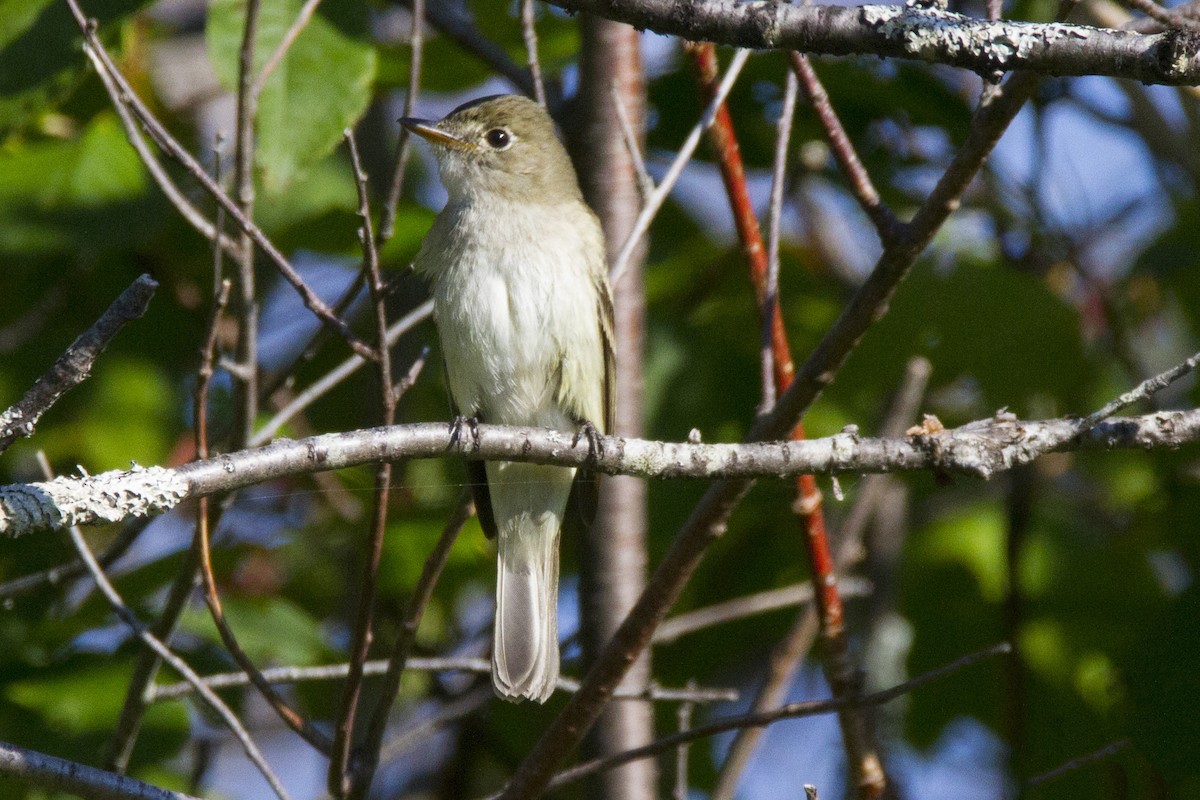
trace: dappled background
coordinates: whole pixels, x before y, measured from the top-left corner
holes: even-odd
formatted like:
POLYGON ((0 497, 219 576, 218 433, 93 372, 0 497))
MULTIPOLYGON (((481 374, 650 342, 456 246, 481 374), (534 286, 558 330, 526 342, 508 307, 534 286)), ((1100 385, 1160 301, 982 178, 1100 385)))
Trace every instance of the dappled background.
MULTIPOLYGON (((995 659, 923 688, 874 714, 885 762, 903 796, 929 798, 1200 796, 1200 585, 1200 461, 1184 451, 1056 454, 989 483, 919 474, 890 478, 855 572, 874 589, 846 599, 852 646, 874 690, 1008 638, 1020 647, 1018 667, 995 659), (1101 763, 1027 790, 1025 780, 1112 743, 1117 753, 1101 763)), ((1099 78, 1045 79, 931 247, 805 421, 814 438, 853 424, 874 435, 914 356, 932 365, 922 410, 951 427, 1007 409, 1025 419, 1081 414, 1189 355, 1200 338, 1200 92, 1099 78)), ((44 450, 59 473, 181 463, 194 458, 192 392, 212 299, 213 249, 176 212, 145 171, 82 48, 77 26, 60 0, 0 3, 0 403, 14 401, 139 273, 162 284, 145 318, 126 328, 83 383, 0 461, 3 483, 41 479, 34 452, 44 450)), ((353 126, 378 203, 387 189, 409 70, 409 12, 394 3, 326 0, 261 93, 255 221, 330 303, 352 283, 361 263, 355 186, 341 132, 353 126)), ((761 403, 758 314, 717 167, 703 146, 652 229, 646 270, 646 438, 738 441, 761 403)), ((345 662, 371 502, 371 468, 258 485, 239 494, 214 537, 214 561, 227 615, 249 655, 261 667, 345 662)), ((116 723, 139 646, 87 579, 20 580, 74 558, 67 537, 51 533, 0 542, 0 740, 98 765, 116 723)), ((208 168, 229 175, 243 1, 89 0, 83 3, 134 89, 208 168)), ((905 219, 928 192, 963 138, 982 83, 964 71, 870 58, 816 59, 814 65, 884 199, 905 219)), ((405 676, 377 796, 471 797, 498 789, 564 700, 512 706, 490 698, 485 677, 410 670, 405 676), (420 726, 451 709, 445 725, 420 726)), ((880 254, 874 230, 848 191, 810 107, 797 106, 782 220, 780 302, 798 361, 813 348, 880 254)), ((674 612, 805 581, 809 572, 787 482, 763 480, 738 510, 674 612)), ((160 785, 239 798, 266 797, 267 787, 223 729, 185 699, 152 704, 129 773, 160 785)), ((380 580, 377 655, 386 653, 423 563, 460 496, 466 472, 455 459, 397 465, 380 580)), ((776 643, 796 622, 795 606, 701 630, 653 648, 658 683, 739 689, 741 701, 696 707, 694 720, 744 709, 776 643)), ((456 543, 418 635, 415 655, 487 655, 495 554, 473 520, 456 543)), ((833 716, 773 725, 742 776, 739 798, 798 797, 800 782, 841 797, 846 769, 833 716)), ((86 532, 95 549, 123 545, 109 569, 129 605, 152 620, 192 541, 192 509, 158 518, 134 539, 116 526, 86 532)), ((659 178, 705 105, 679 41, 647 33, 642 36, 649 100, 647 165, 659 178)), ((787 56, 755 54, 728 98, 754 199, 765 210, 787 56)), ((444 196, 427 150, 415 147, 393 236, 382 250, 395 320, 427 299, 407 267, 444 196)), ((429 25, 417 114, 436 118, 469 97, 516 89, 460 41, 429 25)), ((318 328, 292 289, 261 263, 260 367, 268 381, 299 356, 318 328)), ((246 689, 225 692, 299 800, 323 794, 325 764, 246 689)), ((539 4, 536 29, 552 107, 567 132, 577 118, 579 27, 569 15, 539 4)), ((286 423, 279 434, 293 437, 378 424, 376 378, 363 369, 286 423)), ((448 420, 434 327, 426 320, 401 338, 394 354, 399 375, 432 348, 399 409, 399 422, 448 420)), ((517 7, 501 0, 475 0, 442 8, 519 72, 525 56, 517 7)), ((705 488, 700 481, 653 482, 649 502, 651 561, 660 554, 705 488)), ((173 643, 201 675, 235 669, 199 599, 183 615, 173 643)), ((259 423, 350 355, 341 340, 328 336, 260 410, 259 423)), ((689 781, 695 797, 707 796, 731 734, 692 747, 689 781)), ((287 690, 310 717, 327 722, 336 713, 339 683, 313 680, 287 690)), ((860 480, 821 481, 830 527, 835 533, 856 503, 860 480)), ((212 388, 211 438, 219 450, 231 423, 231 378, 219 369, 212 388)), ((300 10, 301 0, 263 2, 263 41, 275 43, 300 10)), ((564 542, 563 637, 576 628, 576 543, 564 542)), ((795 676, 789 699, 827 698, 822 670, 811 660, 795 676)), ((1131 16, 1105 0, 1088 0, 1076 18, 1116 26, 1131 16)), ((1196 404, 1190 380, 1154 397, 1161 408, 1196 404)), ((1051 3, 1019 2, 1006 16, 1050 20, 1051 3)), ((676 729, 676 704, 656 704, 658 730, 676 729)), ((211 218, 213 202, 182 176, 186 196, 211 218)), ((580 676, 579 649, 567 643, 565 673, 580 676)), ((50 796, 0 781, 3 796, 50 796)), ((368 337, 371 314, 362 302, 354 327, 368 337)), ((223 350, 235 335, 231 322, 217 332, 223 350)))

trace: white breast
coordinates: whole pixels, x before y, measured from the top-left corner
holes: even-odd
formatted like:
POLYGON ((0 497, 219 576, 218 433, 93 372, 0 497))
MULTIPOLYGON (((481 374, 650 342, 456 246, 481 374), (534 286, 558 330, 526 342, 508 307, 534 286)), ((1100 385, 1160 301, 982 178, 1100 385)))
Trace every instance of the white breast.
POLYGON ((535 207, 509 203, 478 202, 442 212, 452 227, 442 239, 451 243, 438 258, 423 252, 419 263, 432 274, 436 315, 452 397, 462 415, 478 414, 487 422, 573 429, 582 409, 563 406, 601 406, 604 365, 598 318, 598 300, 591 273, 604 254, 592 216, 562 207, 535 207), (565 380, 595 397, 564 403, 559 389, 565 380))

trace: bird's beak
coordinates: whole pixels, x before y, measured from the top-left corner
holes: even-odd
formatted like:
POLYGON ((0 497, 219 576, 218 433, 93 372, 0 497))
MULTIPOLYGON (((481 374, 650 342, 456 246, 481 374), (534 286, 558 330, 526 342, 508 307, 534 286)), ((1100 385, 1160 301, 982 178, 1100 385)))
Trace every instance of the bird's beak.
POLYGON ((398 121, 404 128, 434 144, 457 149, 468 149, 472 146, 467 142, 437 127, 432 121, 414 118, 402 118, 398 121))

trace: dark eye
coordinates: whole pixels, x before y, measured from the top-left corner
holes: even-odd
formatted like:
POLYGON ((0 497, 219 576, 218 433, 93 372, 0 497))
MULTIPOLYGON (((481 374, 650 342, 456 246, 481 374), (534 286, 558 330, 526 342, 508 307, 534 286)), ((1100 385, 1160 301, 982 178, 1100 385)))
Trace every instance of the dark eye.
POLYGON ((502 128, 496 128, 488 131, 485 135, 485 139, 490 146, 495 149, 502 149, 508 146, 511 141, 511 136, 509 132, 502 128))

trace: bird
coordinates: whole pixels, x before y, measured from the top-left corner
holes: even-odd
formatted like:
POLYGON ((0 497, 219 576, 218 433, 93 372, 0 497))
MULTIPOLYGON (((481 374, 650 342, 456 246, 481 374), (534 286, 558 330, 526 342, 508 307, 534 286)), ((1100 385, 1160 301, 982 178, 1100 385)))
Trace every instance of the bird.
MULTIPOLYGON (((429 281, 457 436, 467 422, 476 436, 479 422, 587 433, 590 448, 600 447, 600 434, 612 432, 614 399, 613 313, 604 236, 599 220, 584 200, 574 167, 548 113, 534 101, 517 95, 491 95, 463 104, 438 121, 405 117, 400 124, 430 144, 448 200, 429 230, 414 261, 415 270, 429 281)), ((556 688, 560 663, 557 627, 559 543, 565 520, 574 528, 590 524, 596 504, 597 476, 582 468, 497 461, 467 463, 480 525, 497 543, 497 576, 492 668, 494 692, 504 700, 545 702, 556 688)))

